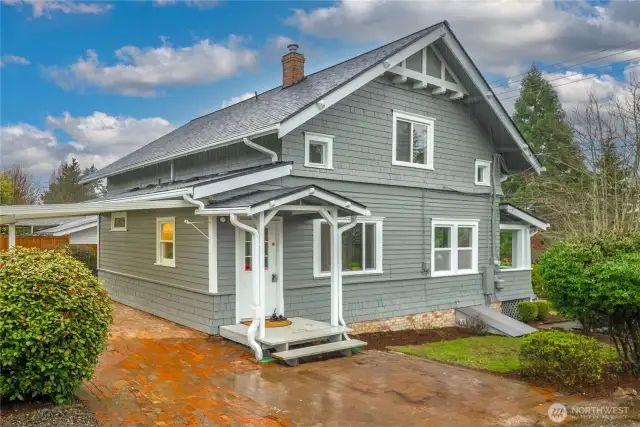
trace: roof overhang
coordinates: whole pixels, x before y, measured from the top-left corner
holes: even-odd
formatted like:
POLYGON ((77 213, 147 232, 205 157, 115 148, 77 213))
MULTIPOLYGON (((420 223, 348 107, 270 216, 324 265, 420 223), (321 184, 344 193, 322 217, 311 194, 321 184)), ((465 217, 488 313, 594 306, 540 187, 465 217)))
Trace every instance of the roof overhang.
POLYGON ((57 226, 42 230, 36 234, 51 235, 57 236, 66 235, 75 232, 82 231, 90 228, 97 227, 97 223, 98 221, 97 216, 88 216, 81 219, 68 222, 57 226))
POLYGON ((500 204, 500 211, 505 213, 517 219, 527 223, 532 226, 533 226, 542 230, 547 230, 550 226, 550 224, 512 205, 508 204, 500 204))
POLYGON ((51 233, 45 233, 49 230, 43 230, 43 233, 50 234, 54 236, 62 236, 71 234, 77 232, 93 228, 97 228, 97 219, 94 222, 76 226, 77 227, 70 227, 63 229, 58 230, 51 233))
POLYGON ((12 223, 20 219, 45 218, 86 215, 93 215, 104 213, 123 211, 155 209, 167 209, 174 208, 195 207, 192 203, 182 200, 128 200, 125 199, 116 201, 99 201, 65 204, 37 205, 26 205, 4 206, 0 207, 0 224, 12 223))
MULTIPOLYGON (((220 206, 212 207, 198 210, 195 214, 202 215, 225 215, 234 214, 251 216, 270 210, 281 210, 296 211, 299 213, 309 213, 316 212, 330 208, 337 208, 341 210, 346 211, 353 215, 367 216, 371 215, 370 211, 365 206, 332 192, 323 189, 312 185, 301 188, 295 188, 288 192, 283 193, 276 196, 260 198, 249 201, 245 205, 236 203, 232 206, 224 206, 224 201, 219 202, 220 206), (328 204, 330 206, 308 205, 299 203, 307 197, 312 197, 328 204)), ((239 196, 240 201, 242 196, 239 196)))
POLYGON ((163 157, 151 159, 147 161, 138 163, 119 170, 114 173, 102 173, 98 171, 91 175, 79 181, 80 185, 86 183, 107 177, 115 174, 119 174, 151 165, 198 153, 212 149, 243 142, 244 138, 252 139, 271 134, 278 133, 280 126, 278 122, 267 127, 244 134, 240 134, 211 144, 200 146, 194 149, 180 151, 163 157))

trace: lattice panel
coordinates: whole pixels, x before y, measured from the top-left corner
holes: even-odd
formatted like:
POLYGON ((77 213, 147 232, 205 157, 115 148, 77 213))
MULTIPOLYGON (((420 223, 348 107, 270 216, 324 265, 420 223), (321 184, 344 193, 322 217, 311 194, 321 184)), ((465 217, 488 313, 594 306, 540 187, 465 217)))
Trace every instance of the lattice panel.
POLYGON ((502 302, 502 313, 508 316, 517 320, 518 319, 517 304, 520 302, 529 301, 529 298, 525 298, 521 299, 517 299, 505 301, 502 302))

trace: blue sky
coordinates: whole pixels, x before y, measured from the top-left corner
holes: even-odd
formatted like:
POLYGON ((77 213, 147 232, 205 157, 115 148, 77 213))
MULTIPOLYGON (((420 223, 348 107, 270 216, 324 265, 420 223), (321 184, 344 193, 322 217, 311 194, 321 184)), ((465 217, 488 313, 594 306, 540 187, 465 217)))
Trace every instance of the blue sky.
POLYGON ((617 97, 629 76, 629 67, 640 63, 640 2, 572 3, 561 8, 545 1, 507 2, 350 2, 212 2, 160 0, 153 2, 72 2, 65 0, 2 0, 1 11, 0 125, 2 131, 1 166, 22 165, 44 181, 60 161, 77 156, 83 166, 103 166, 189 120, 254 91, 262 92, 281 83, 281 58, 288 40, 296 40, 306 57, 307 74, 446 19, 490 82, 502 77, 498 91, 509 109, 519 86, 519 75, 534 61, 547 71, 552 84, 568 83, 558 89, 568 111, 581 103, 587 90, 594 90, 605 100, 617 97), (570 64, 592 60, 584 66, 560 69, 550 65, 559 62, 570 64), (625 61, 607 68, 603 65, 625 61))

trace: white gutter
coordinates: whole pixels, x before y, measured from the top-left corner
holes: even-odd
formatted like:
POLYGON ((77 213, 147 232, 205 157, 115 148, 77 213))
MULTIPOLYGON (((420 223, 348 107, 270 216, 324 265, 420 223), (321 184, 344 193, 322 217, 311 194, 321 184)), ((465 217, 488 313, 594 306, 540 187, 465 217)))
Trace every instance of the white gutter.
MULTIPOLYGON (((127 201, 146 200, 159 200, 172 198, 177 197, 181 197, 185 194, 192 194, 192 187, 179 188, 181 189, 168 190, 154 193, 144 194, 136 196, 126 196, 105 200, 103 201, 108 203, 113 202, 127 201)), ((85 203, 93 203, 91 202, 82 202, 85 203)))
POLYGON ((244 144, 248 146, 249 147, 267 154, 271 156, 272 163, 276 163, 278 160, 278 156, 276 152, 265 147, 259 145, 252 141, 248 138, 244 137, 243 140, 244 144))
MULTIPOLYGON (((255 262, 255 267, 252 272, 253 280, 252 290, 255 315, 248 330, 247 339, 249 346, 254 350, 255 358, 258 360, 262 360, 263 356, 261 345, 255 339, 257 330, 260 323, 260 318, 262 315, 262 311, 259 303, 260 299, 260 290, 258 285, 259 279, 259 274, 263 273, 261 270, 259 262, 255 262)), ((250 233, 253 237, 252 254, 254 260, 259 260, 260 258, 258 254, 258 245, 260 245, 258 230, 239 221, 236 214, 232 213, 230 215, 230 220, 231 224, 238 228, 250 233)))
POLYGON ((183 199, 188 202, 194 205, 198 206, 199 210, 203 210, 206 208, 205 207, 204 203, 198 200, 193 199, 190 194, 183 194, 183 199))
POLYGON ((79 183, 82 184, 90 182, 99 179, 141 168, 145 166, 151 165, 197 153, 209 150, 215 148, 240 142, 246 137, 253 138, 279 132, 280 126, 280 122, 251 132, 233 136, 201 147, 197 147, 190 150, 186 150, 173 154, 161 157, 157 159, 153 159, 142 162, 120 169, 111 173, 101 173, 98 170, 97 174, 87 179, 80 180, 79 183))

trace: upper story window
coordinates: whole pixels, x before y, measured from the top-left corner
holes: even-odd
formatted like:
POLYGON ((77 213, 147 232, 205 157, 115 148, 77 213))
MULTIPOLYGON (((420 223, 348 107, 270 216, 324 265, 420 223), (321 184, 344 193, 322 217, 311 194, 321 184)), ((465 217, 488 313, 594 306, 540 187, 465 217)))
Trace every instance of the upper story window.
MULTIPOLYGON (((360 219, 354 227, 344 232, 342 236, 342 267, 343 275, 366 274, 382 273, 382 218, 368 218, 360 219)), ((314 220, 314 277, 330 276, 332 262, 331 227, 325 220, 314 220)), ((341 219, 340 222, 343 226, 349 220, 341 219)))
POLYGON ((305 132, 305 167, 310 167, 328 169, 332 169, 333 140, 335 136, 310 132, 305 132))
POLYGON ((403 112, 393 111, 393 157, 392 164, 397 165, 429 169, 433 170, 434 136, 435 119, 430 118, 403 112))
POLYGON ((487 186, 491 186, 491 161, 481 160, 475 160, 475 185, 487 186))
POLYGON ((157 238, 156 259, 156 265, 159 265, 171 267, 175 267, 175 217, 164 217, 162 218, 157 218, 157 227, 156 234, 157 238))
POLYGON ((500 266, 505 269, 518 269, 527 270, 531 268, 531 251, 529 231, 529 227, 525 225, 511 224, 500 224, 500 266))
POLYGON ((111 215, 111 226, 110 231, 127 231, 127 212, 112 212, 111 215))
POLYGON ((441 276, 467 274, 478 274, 478 221, 474 220, 432 220, 432 229, 431 276, 441 276))

